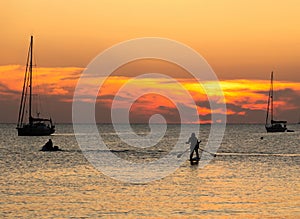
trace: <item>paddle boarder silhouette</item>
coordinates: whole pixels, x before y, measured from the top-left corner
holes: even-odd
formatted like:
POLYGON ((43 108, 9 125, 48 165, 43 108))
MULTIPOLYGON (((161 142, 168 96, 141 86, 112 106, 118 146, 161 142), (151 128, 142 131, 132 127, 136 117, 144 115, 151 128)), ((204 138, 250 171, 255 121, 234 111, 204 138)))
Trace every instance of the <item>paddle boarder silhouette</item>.
POLYGON ((191 136, 186 143, 186 144, 190 144, 190 159, 191 165, 194 159, 196 162, 199 161, 200 157, 199 156, 199 145, 201 141, 198 141, 198 140, 195 135, 195 133, 192 133, 191 136), (196 158, 193 158, 193 155, 195 151, 196 153, 196 158))

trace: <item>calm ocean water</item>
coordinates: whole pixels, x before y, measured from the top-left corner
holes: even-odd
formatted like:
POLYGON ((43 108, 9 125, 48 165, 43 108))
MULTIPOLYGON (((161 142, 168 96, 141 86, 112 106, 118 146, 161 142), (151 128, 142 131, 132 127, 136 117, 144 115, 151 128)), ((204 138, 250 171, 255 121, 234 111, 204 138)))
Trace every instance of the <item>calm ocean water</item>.
MULTIPOLYGON (((82 153, 77 143, 70 124, 58 124, 56 133, 51 137, 55 145, 60 147, 65 151, 53 152, 42 152, 38 150, 50 137, 18 137, 14 124, 0 124, 0 217, 49 218, 68 218, 109 217, 122 218, 126 217, 137 218, 162 218, 166 217, 175 218, 207 217, 212 218, 224 217, 233 218, 300 218, 300 170, 300 125, 288 125, 289 129, 296 130, 292 133, 266 133, 263 125, 227 125, 226 132, 221 146, 218 151, 218 156, 203 168, 192 167, 187 160, 173 173, 159 180, 141 184, 126 183, 112 179, 98 171, 89 163, 82 153)), ((166 138, 157 146, 150 149, 140 150, 134 150, 121 143, 113 131, 111 125, 99 125, 99 129, 112 151, 118 156, 134 162, 144 162, 164 156, 171 148, 170 142, 178 137, 179 126, 173 125, 169 127, 166 138)), ((135 125, 134 128, 138 134, 142 135, 148 132, 147 125, 135 125)), ((209 126, 201 126, 201 131, 203 143, 207 140, 209 126)))

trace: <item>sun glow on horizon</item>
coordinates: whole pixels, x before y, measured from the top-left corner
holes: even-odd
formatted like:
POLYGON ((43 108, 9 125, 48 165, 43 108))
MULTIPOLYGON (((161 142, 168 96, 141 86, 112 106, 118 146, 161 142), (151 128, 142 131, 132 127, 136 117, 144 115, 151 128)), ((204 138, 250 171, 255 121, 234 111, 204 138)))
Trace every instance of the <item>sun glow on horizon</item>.
MULTIPOLYGON (((247 116, 249 110, 261 112, 265 111, 269 88, 269 80, 224 80, 217 82, 210 81, 199 84, 195 79, 189 78, 177 78, 176 80, 189 92, 197 105, 197 110, 201 121, 209 121, 211 113, 210 107, 204 87, 206 83, 213 87, 216 82, 221 86, 226 100, 227 108, 227 116, 247 116)), ((98 95, 97 102, 102 107, 109 108, 114 98, 121 104, 120 107, 134 96, 139 94, 147 85, 151 94, 142 96, 133 104, 132 109, 133 120, 136 121, 141 117, 141 112, 146 113, 148 117, 154 113, 161 113, 167 115, 167 111, 171 114, 176 113, 176 107, 168 100, 161 96, 157 95, 152 91, 163 92, 173 92, 177 98, 173 101, 181 103, 185 108, 194 107, 193 103, 186 102, 181 93, 173 83, 164 78, 147 78, 137 79, 129 88, 129 92, 120 96, 115 96, 120 88, 129 81, 132 77, 118 76, 111 76, 104 83, 98 95), (136 119, 133 118, 136 111, 136 119)), ((39 91, 43 94, 54 98, 58 105, 65 103, 71 104, 73 97, 73 92, 83 68, 66 67, 64 68, 37 68, 38 75, 39 91)), ((15 100, 15 107, 17 108, 19 101, 24 74, 24 66, 16 65, 10 65, 6 66, 0 66, 0 77, 1 81, 0 86, 1 101, 10 100, 15 100)), ((276 81, 274 88, 277 95, 273 105, 289 110, 295 110, 299 109, 298 101, 300 94, 300 82, 276 81)), ((86 90, 81 92, 85 101, 89 101, 89 96, 90 90, 86 90)), ((217 110, 213 113, 225 113, 217 110)), ((173 121, 178 123, 178 118, 173 121)), ((219 94, 215 94, 217 99, 219 94)))

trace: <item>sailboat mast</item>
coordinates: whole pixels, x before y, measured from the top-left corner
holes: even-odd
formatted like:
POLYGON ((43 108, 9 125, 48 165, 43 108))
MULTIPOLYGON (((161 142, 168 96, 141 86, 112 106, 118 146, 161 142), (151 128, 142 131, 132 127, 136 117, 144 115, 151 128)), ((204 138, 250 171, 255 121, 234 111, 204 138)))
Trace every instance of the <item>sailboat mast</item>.
POLYGON ((32 105, 32 67, 33 51, 33 36, 31 36, 30 47, 30 58, 29 75, 29 86, 30 90, 29 99, 29 123, 32 124, 32 107, 31 109, 32 105))
POLYGON ((273 120, 273 71, 271 74, 271 124, 273 120))
POLYGON ((268 99, 267 108, 267 112, 265 125, 269 124, 268 123, 268 121, 270 109, 271 98, 273 94, 272 93, 272 80, 273 76, 272 78, 273 73, 272 71, 271 76, 271 82, 269 92, 268 99))

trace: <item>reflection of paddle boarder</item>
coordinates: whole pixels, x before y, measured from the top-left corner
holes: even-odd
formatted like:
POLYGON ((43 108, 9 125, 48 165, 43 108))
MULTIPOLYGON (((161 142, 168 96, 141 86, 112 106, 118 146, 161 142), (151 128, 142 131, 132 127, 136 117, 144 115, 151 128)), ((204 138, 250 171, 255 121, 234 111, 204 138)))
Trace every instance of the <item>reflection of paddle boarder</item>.
POLYGON ((196 160, 199 160, 200 159, 198 149, 199 149, 199 145, 201 141, 198 141, 198 140, 195 135, 195 133, 192 133, 190 138, 189 139, 186 143, 186 144, 190 144, 190 160, 192 163, 193 157, 194 152, 196 152, 196 160))

